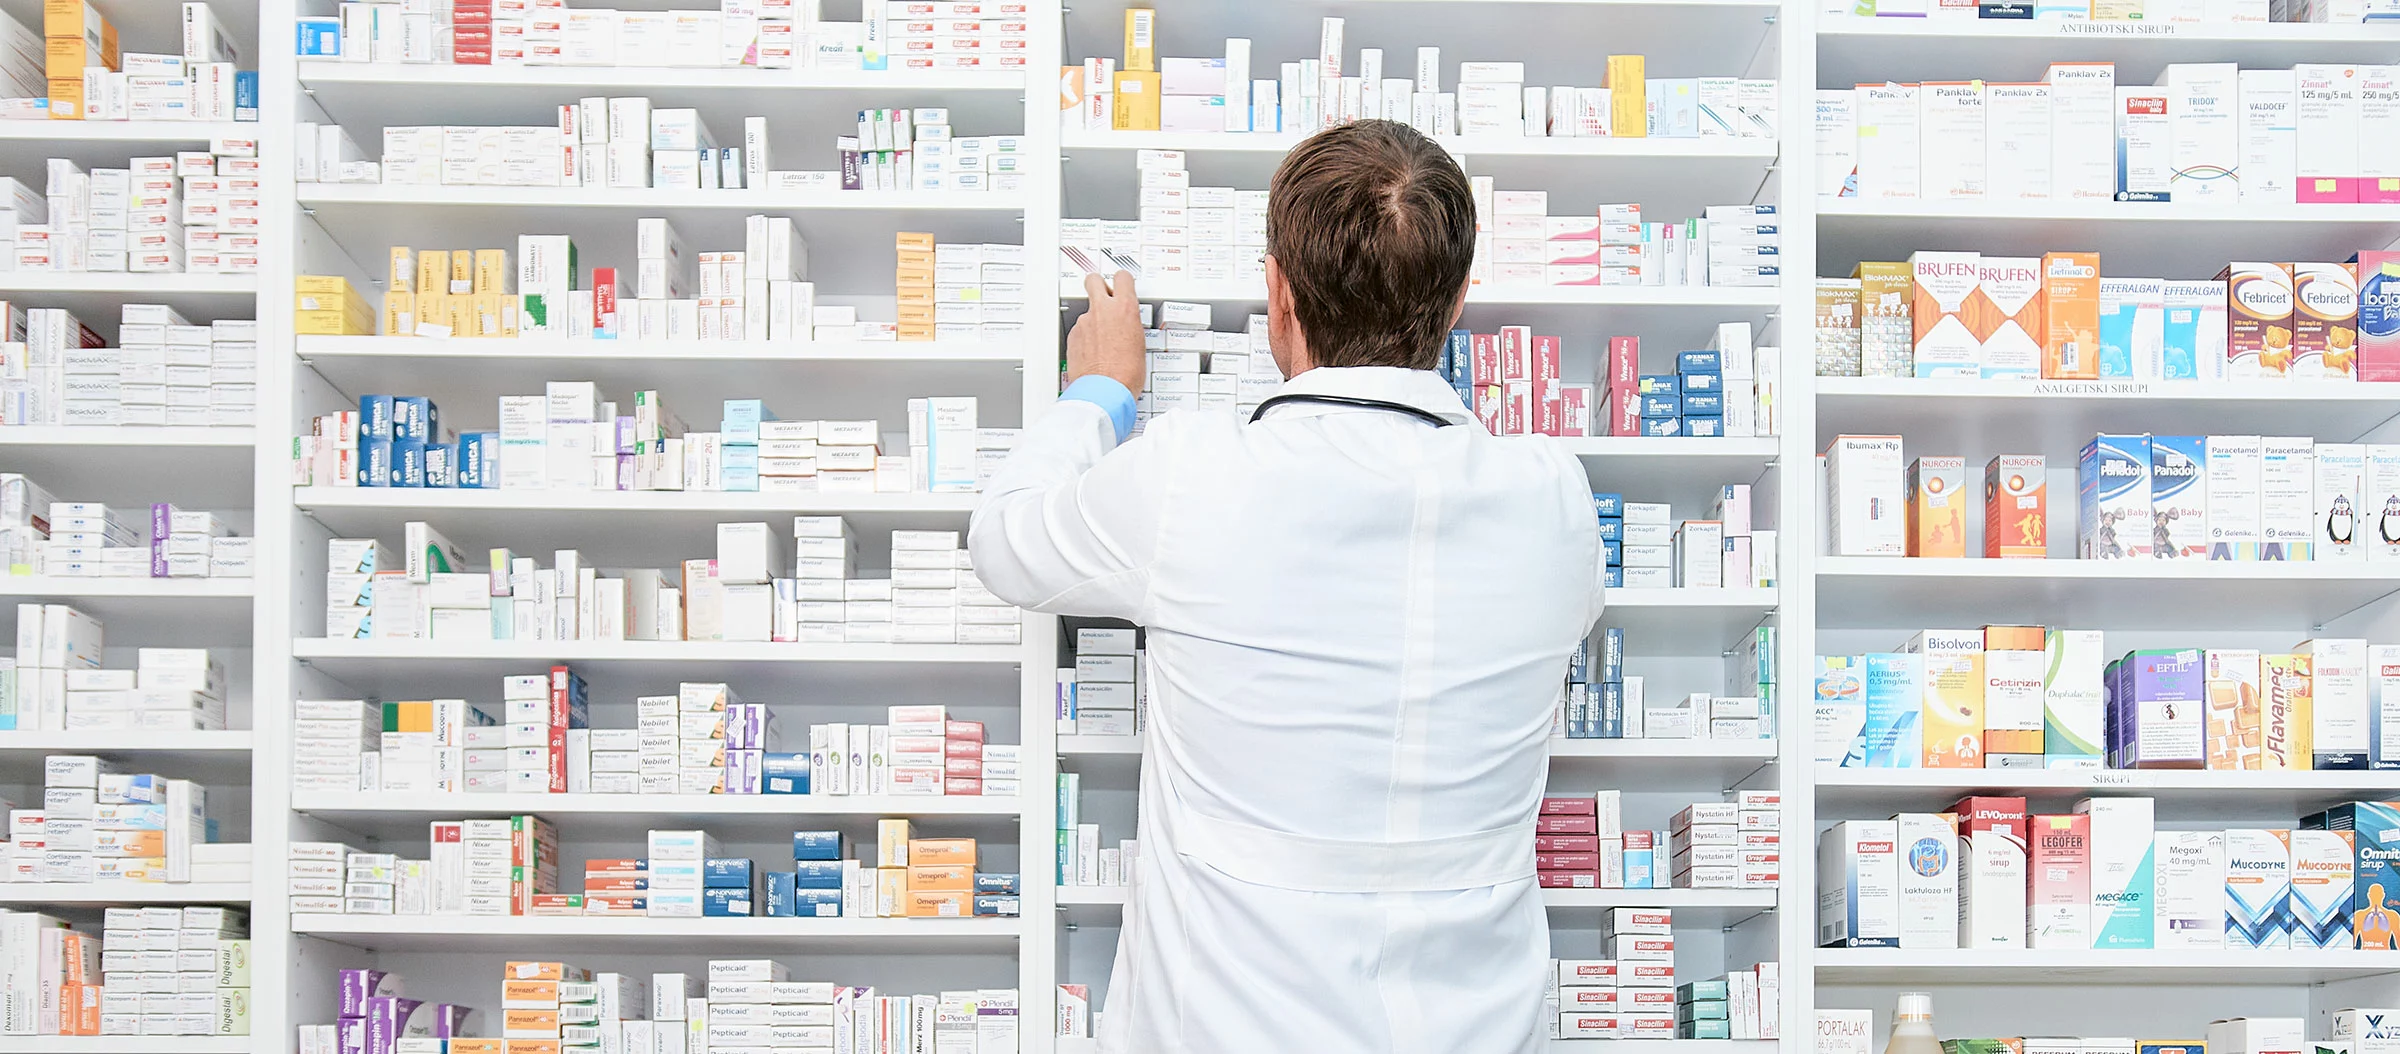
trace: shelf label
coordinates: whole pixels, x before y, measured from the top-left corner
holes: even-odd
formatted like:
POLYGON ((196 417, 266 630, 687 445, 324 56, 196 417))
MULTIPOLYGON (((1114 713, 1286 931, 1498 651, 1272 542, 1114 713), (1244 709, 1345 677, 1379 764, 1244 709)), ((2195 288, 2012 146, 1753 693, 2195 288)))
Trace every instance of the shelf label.
POLYGON ((2148 772, 2116 770, 2095 770, 2090 773, 2089 785, 2095 787, 2128 787, 2153 785, 2157 778, 2148 772))
POLYGON ((2032 389, 2036 394, 2082 397, 2139 396, 2150 394, 2151 387, 2147 382, 2124 381, 2039 381, 2032 383, 2032 389))
POLYGON ((2182 32, 2177 23, 2137 21, 2071 21, 2058 23, 2058 31, 2063 35, 2156 36, 2171 36, 2182 32))

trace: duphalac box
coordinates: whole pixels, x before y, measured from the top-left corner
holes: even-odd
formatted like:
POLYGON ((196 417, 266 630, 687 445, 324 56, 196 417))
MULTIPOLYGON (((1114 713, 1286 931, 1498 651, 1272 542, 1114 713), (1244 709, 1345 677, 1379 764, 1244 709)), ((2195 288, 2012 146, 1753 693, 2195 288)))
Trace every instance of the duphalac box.
POLYGON ((1865 721, 1863 734, 1866 768, 1919 768, 1923 752, 1922 710, 1927 691, 1925 655, 1904 653, 1881 653, 1865 655, 1865 721))
POLYGON ((2041 260, 2042 298, 2044 321, 2042 377, 2052 379, 2097 379, 2099 375, 2099 286, 2101 278, 2099 254, 2086 252, 2047 253, 2041 260))
POLYGON ((1965 314, 1979 283, 1980 253, 1920 251, 1911 255, 1912 308, 1914 376, 1921 378, 1973 378, 1981 375, 1981 341, 1976 338, 1965 314))
POLYGON ((2079 558, 2086 559, 2144 558, 2151 555, 2152 528, 2149 436, 2145 434, 2115 435, 2101 434, 2086 443, 2079 459, 2079 491, 2081 514, 2078 525, 2079 558))
POLYGON ((2046 461, 2042 455, 2003 455, 1988 461, 1984 477, 1984 511, 1985 519, 1983 557, 1988 558, 2044 558, 2047 554, 2046 461))
POLYGON ((1894 821, 1850 820, 1836 824, 1819 837, 1817 943, 1823 947, 1899 947, 1898 863, 1896 857, 1896 826, 1894 821))
POLYGON ((2314 528, 2314 441, 2307 437, 2262 436, 2260 444, 2260 509, 2261 539, 2258 558, 2265 561, 2299 562, 2311 560, 2314 528))
POLYGON ((2037 814, 2029 817, 2030 876, 2027 947, 2037 950, 2084 949, 2091 946, 2092 892, 2090 817, 2078 814, 2037 814))
POLYGON ((1924 657, 1923 740, 1922 766, 1928 768, 1983 768, 1984 701, 1983 640, 1980 630, 1926 630, 1903 646, 1904 652, 1924 657))
POLYGON ((2353 850, 2353 890, 2349 910, 2352 936, 2358 948, 2385 951, 2400 950, 2400 802, 2351 802, 2302 818, 2302 829, 2349 832, 2353 850))
POLYGON ((2206 519, 2209 543, 2208 560, 2232 561, 2257 559, 2261 534, 2261 491, 2262 481, 2261 438, 2254 435, 2213 435, 2206 437, 2206 519))
POLYGON ((2377 770, 2400 769, 2400 645, 2370 645, 2365 679, 2369 693, 2369 715, 2373 748, 2370 767, 2377 770))
POLYGON ((2262 687, 2261 726, 2262 769, 2273 771, 2307 771, 2313 766, 2313 675, 2309 654, 2262 655, 2261 664, 2262 687))
POLYGON ((2220 831, 2166 831, 2155 834, 2156 894, 2152 943, 2159 948, 2218 948, 2224 945, 2224 838, 2220 831))
POLYGON ((2294 646, 2293 652, 2307 655, 2310 661, 2311 729, 2311 768, 2318 770, 2366 770, 2374 747, 2367 680, 2367 645, 2363 639, 2318 638, 2294 646))
POLYGON ((1980 342, 1979 369, 1983 378, 2031 378, 2044 376, 2045 346, 2048 331, 2044 318, 2045 269, 2042 258, 1985 256, 1977 258, 1977 288, 1969 299, 1965 315, 1971 330, 1980 342))
POLYGON ((1959 941, 1962 948, 2024 948, 2027 923, 2028 816, 2025 798, 1973 796, 1959 800, 1949 811, 1958 818, 1960 837, 1960 884, 1959 941))
POLYGON ((2400 252, 2380 251, 2360 251, 2353 259, 2358 290, 2358 360, 2356 375, 2359 380, 2379 382, 2400 380, 2400 252))
POLYGON ((2352 915, 2355 876, 2354 831, 2298 829, 2289 833, 2292 856, 2290 897, 2291 943, 2294 948, 2354 948, 2357 944, 2352 915))
POLYGON ((2299 379, 2355 380, 2357 361, 2358 280, 2349 263, 2288 263, 2293 276, 2293 357, 2287 373, 2299 379))
POLYGON ((2100 768, 2104 730, 2103 631, 2050 629, 2045 631, 2045 665, 2043 742, 2046 768, 2100 768))
POLYGON ((2224 922, 2227 948, 2289 948, 2291 851, 2288 830, 2237 828, 2224 831, 2226 875, 2224 885, 2224 922))
POLYGON ((1955 949, 1958 945, 1958 888, 1956 816, 1946 813, 1901 813, 1894 816, 1898 891, 1898 946, 1908 949, 1955 949))
POLYGON ((2090 817, 2092 922, 2090 947, 2101 949, 2147 949, 2154 945, 2155 883, 2155 802, 2147 797, 2081 799, 2074 804, 2075 812, 2090 817))
POLYGON ((2293 358, 2293 275, 2286 264, 2236 261, 2228 264, 2216 278, 2227 283, 2227 378, 2236 381, 2285 376, 2293 358))
POLYGON ((2204 700, 2201 653, 2195 649, 2136 650, 2125 657, 2119 696, 2115 700, 2117 733, 2112 767, 2150 769, 2200 769, 2205 765, 2204 700))
POLYGON ((1907 556, 1963 558, 1965 554, 1965 506, 1969 500, 1965 485, 1965 458, 1950 456, 1922 456, 1910 463, 1905 479, 1907 507, 1907 556))
POLYGON ((1983 628, 1984 664, 1984 768, 2008 766, 2044 767, 2043 729, 2045 718, 2045 643, 2043 626, 1992 626, 1983 628))
POLYGON ((2261 713, 2260 654, 2255 650, 2211 649, 2204 654, 2204 687, 2207 693, 2207 768, 2212 770, 2253 771, 2261 769, 2261 713))
POLYGON ((2152 556, 2162 559, 2206 559, 2208 548, 2206 525, 2206 437, 2202 436, 2153 436, 2150 445, 2152 556))

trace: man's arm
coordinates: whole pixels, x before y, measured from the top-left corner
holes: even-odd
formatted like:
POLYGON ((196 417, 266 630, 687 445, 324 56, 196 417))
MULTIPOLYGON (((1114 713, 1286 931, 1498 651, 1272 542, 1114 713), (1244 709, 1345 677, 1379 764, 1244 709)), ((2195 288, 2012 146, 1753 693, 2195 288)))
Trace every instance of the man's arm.
POLYGON ((970 522, 969 547, 978 578, 995 594, 1015 605, 1051 613, 1136 618, 1149 593, 1147 570, 1159 524, 1162 487, 1154 444, 1137 442, 1120 447, 1134 422, 1134 393, 1142 386, 1145 352, 1131 277, 1120 271, 1114 289, 1087 275, 1090 306, 1067 340, 1070 383, 1057 404, 1028 427, 1011 459, 991 484, 970 522))

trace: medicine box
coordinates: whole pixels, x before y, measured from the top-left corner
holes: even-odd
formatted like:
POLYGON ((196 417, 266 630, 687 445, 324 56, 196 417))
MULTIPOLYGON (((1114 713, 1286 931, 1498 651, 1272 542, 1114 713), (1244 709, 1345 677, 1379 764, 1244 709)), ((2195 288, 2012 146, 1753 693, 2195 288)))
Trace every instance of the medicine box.
POLYGON ((1848 820, 1834 825, 1820 836, 1818 855, 1818 895, 1817 944, 1822 947, 1900 947, 1897 851, 1897 827, 1892 820, 1848 820))

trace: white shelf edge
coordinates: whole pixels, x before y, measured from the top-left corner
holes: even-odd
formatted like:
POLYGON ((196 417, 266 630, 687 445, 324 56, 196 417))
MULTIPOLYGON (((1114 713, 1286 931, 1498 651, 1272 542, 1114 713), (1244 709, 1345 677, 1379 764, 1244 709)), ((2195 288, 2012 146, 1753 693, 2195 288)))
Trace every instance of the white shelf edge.
POLYGON ((867 662, 901 666, 924 663, 1017 664, 1025 658, 1022 645, 902 644, 870 644, 818 645, 778 642, 606 641, 596 640, 534 641, 331 640, 323 638, 299 638, 291 641, 294 658, 325 660, 468 661, 472 660, 609 662, 622 661, 736 662, 741 661, 806 663, 867 662))
POLYGON ((249 1054, 254 1049, 251 1036, 36 1036, 10 1035, 6 1041, 9 1049, 18 1054, 249 1054))
MULTIPOLYGON (((1778 759, 1777 740, 1646 739, 1572 739, 1553 736, 1547 740, 1549 755, 1554 758, 1604 758, 1636 763, 1645 759, 1676 760, 1733 760, 1768 762, 1778 759)), ((1141 736, 1060 735, 1057 753, 1065 757, 1139 757, 1144 753, 1141 736)))
POLYGON ((1818 399, 2012 399, 2045 400, 2064 398, 2143 402, 2259 402, 2261 390, 2272 390, 2274 402, 2309 403, 2400 402, 2400 383, 2283 380, 2279 381, 2237 382, 2095 380, 1824 377, 1815 378, 1818 399))
POLYGON ((1778 590, 1773 588, 1611 588, 1606 590, 1606 603, 1611 608, 1753 608, 1764 610, 1778 607, 1778 590))
POLYGON ((117 293, 163 295, 255 295, 260 287, 257 275, 183 272, 168 273, 0 271, 0 291, 34 293, 117 293))
POLYGON ((399 207, 482 207, 608 209, 772 209, 782 211, 1025 211, 1028 199, 1022 194, 996 191, 976 192, 930 191, 900 192, 832 191, 806 193, 775 192, 762 189, 713 190, 699 189, 520 187, 375 184, 300 183, 296 200, 304 206, 349 205, 399 207))
POLYGON ((2400 587, 2400 563, 2308 561, 2284 562, 2257 561, 2022 559, 1873 557, 1817 557, 1817 577, 1908 578, 1978 578, 2028 580, 2100 580, 2142 582, 2192 581, 2260 582, 2387 581, 2400 587))
POLYGON ((1818 38, 1920 38, 2090 40, 2127 44, 2167 41, 2198 43, 2355 43, 2400 42, 2400 25, 2369 23, 2108 23, 1963 19, 1951 21, 1922 18, 1869 18, 1853 16, 1827 16, 1818 21, 1818 38))
POLYGON ((772 70, 753 67, 501 66, 359 63, 321 59, 302 59, 298 64, 298 80, 305 85, 457 85, 507 87, 552 87, 638 84, 645 87, 689 89, 746 88, 786 90, 1025 91, 1029 80, 1025 73, 1009 71, 894 71, 772 70))
POLYGON ((1851 219, 1968 220, 2003 224, 2045 220, 2088 222, 2203 223, 2344 223, 2400 225, 2400 214, 2387 205, 2347 203, 2311 204, 2306 203, 2217 205, 2023 200, 1970 202, 1942 200, 1890 201, 1838 198, 1818 202, 1820 220, 1836 222, 1851 219))
POLYGON ((292 810, 303 813, 351 813, 411 817, 428 814, 537 812, 552 815, 681 815, 731 817, 748 816, 827 815, 1016 816, 1027 806, 1025 799, 975 796, 827 795, 664 795, 423 793, 400 798, 378 793, 336 794, 314 793, 294 798, 292 810))
POLYGON ((237 426, 207 427, 63 426, 12 425, 0 427, 0 447, 20 445, 114 447, 186 447, 247 448, 255 445, 255 429, 237 426))
POLYGON ((155 752, 200 753, 247 753, 253 748, 253 734, 246 730, 220 730, 164 732, 118 730, 75 732, 0 730, 0 751, 21 751, 120 754, 155 752))
POLYGON ((534 339, 482 338, 448 340, 419 337, 367 336, 302 336, 295 339, 301 358, 505 358, 658 361, 775 361, 915 363, 984 363, 1023 365, 1025 355, 1019 342, 903 342, 897 341, 795 342, 534 339))
POLYGON ((97 121, 13 119, 0 121, 0 141, 163 142, 188 142, 205 143, 214 138, 247 135, 255 138, 261 126, 255 122, 154 121, 97 121))
POLYGON ((1982 786, 2001 786, 2039 790, 2127 790, 2257 792, 2280 791, 2338 793, 2386 790, 2400 780, 2400 770, 2333 770, 2275 771, 2069 769, 1946 769, 1842 768, 1815 764, 1813 782, 1816 787, 1866 792, 1881 790, 1900 792, 1982 786))
POLYGON ((854 514, 893 513, 969 513, 975 508, 979 494, 887 494, 863 495, 680 491, 594 491, 415 488, 294 487, 294 504, 305 509, 399 509, 432 511, 497 510, 548 511, 697 512, 785 511, 854 514))
MULTIPOLYGON (((1779 287, 1705 286, 1554 286, 1522 284, 1516 285, 1479 285, 1468 290, 1467 304, 1649 307, 1662 308, 1743 308, 1772 309, 1780 305, 1779 287)), ((1168 299, 1210 302, 1265 302, 1264 283, 1237 281, 1190 281, 1136 280, 1138 300, 1168 299)), ((1081 278, 1060 278, 1060 299, 1073 302, 1087 299, 1081 278)))
POLYGON ((290 915, 293 933, 332 936, 411 935, 477 937, 608 937, 663 938, 761 936, 800 938, 892 938, 1016 937, 1022 933, 1021 919, 1002 917, 972 918, 828 918, 764 917, 654 918, 642 916, 468 916, 315 914, 290 915))
POLYGON ((166 600, 189 599, 250 599, 255 595, 254 578, 155 578, 141 577, 117 578, 54 576, 0 576, 0 596, 47 597, 103 597, 166 600))
POLYGON ((251 885, 246 882, 200 883, 159 883, 118 881, 85 883, 0 883, 0 904, 163 904, 247 902, 251 900, 251 885))
MULTIPOLYGON (((1434 137, 1448 151, 1472 159, 1479 157, 1569 157, 1574 158, 1769 162, 1777 156, 1780 143, 1770 138, 1685 138, 1547 137, 1480 135, 1434 137)), ((1236 153, 1285 153, 1307 137, 1297 133, 1227 132, 1140 132, 1094 131, 1070 128, 1061 130, 1062 150, 1125 151, 1157 149, 1236 153)))

